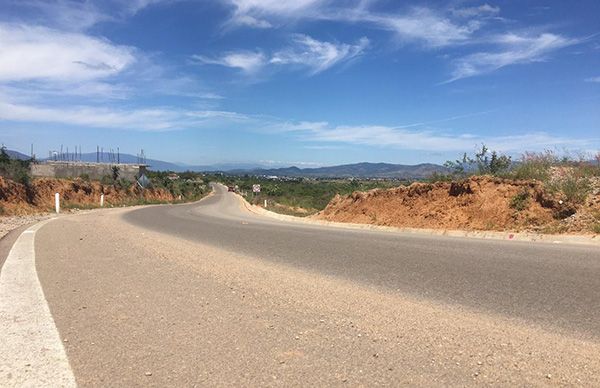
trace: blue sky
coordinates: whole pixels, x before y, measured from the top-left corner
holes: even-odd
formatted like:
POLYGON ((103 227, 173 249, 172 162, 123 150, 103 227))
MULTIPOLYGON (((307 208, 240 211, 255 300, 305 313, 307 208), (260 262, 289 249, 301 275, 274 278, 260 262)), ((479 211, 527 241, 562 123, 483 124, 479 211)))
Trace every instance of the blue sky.
POLYGON ((267 165, 317 166, 364 161, 401 163, 442 162, 473 150, 482 143, 517 157, 524 151, 551 150, 594 153, 600 150, 600 1, 497 1, 404 2, 388 0, 221 0, 112 0, 96 1, 0 0, 0 140, 10 148, 28 152, 32 142, 39 157, 61 146, 81 145, 84 152, 94 152, 97 145, 136 154, 143 147, 148 157, 191 164, 251 162, 267 165))

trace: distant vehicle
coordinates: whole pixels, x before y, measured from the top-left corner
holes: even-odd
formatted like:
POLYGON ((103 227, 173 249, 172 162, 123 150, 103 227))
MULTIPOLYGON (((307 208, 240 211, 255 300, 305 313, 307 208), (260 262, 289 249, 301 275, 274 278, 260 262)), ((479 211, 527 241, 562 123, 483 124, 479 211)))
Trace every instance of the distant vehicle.
POLYGON ((232 186, 228 186, 228 192, 235 192, 235 188, 232 186))

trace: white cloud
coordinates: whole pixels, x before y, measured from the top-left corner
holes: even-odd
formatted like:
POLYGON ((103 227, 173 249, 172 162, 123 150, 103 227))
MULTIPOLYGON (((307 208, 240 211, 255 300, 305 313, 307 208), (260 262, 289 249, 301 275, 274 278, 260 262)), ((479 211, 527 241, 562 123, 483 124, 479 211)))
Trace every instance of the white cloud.
POLYGON ((369 43, 368 39, 364 37, 360 39, 354 44, 320 41, 305 35, 297 34, 293 36, 292 45, 276 52, 269 56, 260 51, 236 51, 228 52, 219 57, 209 57, 195 54, 192 59, 204 64, 219 65, 240 70, 249 75, 254 75, 268 65, 279 66, 287 65, 305 67, 309 69, 311 74, 316 74, 328 69, 335 65, 352 59, 362 54, 369 43))
POLYGON ((134 15, 143 9, 155 4, 173 2, 177 0, 115 0, 93 1, 67 0, 3 0, 19 11, 10 18, 14 22, 26 22, 69 31, 81 31, 103 22, 117 22, 134 15), (23 20, 21 16, 27 15, 27 20, 23 20))
POLYGON ((239 25, 261 28, 267 28, 276 25, 276 21, 297 20, 326 20, 351 23, 363 23, 384 30, 392 32, 402 41, 422 43, 429 47, 440 47, 462 43, 470 39, 473 32, 479 29, 481 23, 476 20, 479 16, 497 11, 497 9, 486 5, 476 8, 463 10, 462 20, 458 23, 429 8, 420 7, 410 8, 404 12, 396 13, 379 13, 373 12, 369 9, 370 1, 358 1, 347 3, 351 5, 345 7, 330 1, 314 0, 280 1, 272 0, 231 0, 235 8, 231 23, 239 25))
POLYGON ((497 36, 491 41, 500 46, 499 50, 491 52, 480 52, 468 55, 455 61, 451 79, 446 82, 448 82, 492 72, 509 65, 522 64, 544 61, 550 53, 562 48, 578 43, 578 41, 573 39, 569 39, 562 36, 550 33, 543 33, 536 36, 509 33, 497 36))
POLYGON ((130 47, 114 45, 106 40, 92 37, 79 33, 63 32, 43 27, 12 24, 0 24, 0 82, 41 80, 56 81, 78 81, 91 80, 108 77, 119 73, 135 62, 134 50, 130 47))
POLYGON ((12 102, 0 96, 0 120, 20 122, 56 123, 65 125, 95 128, 109 128, 127 130, 154 131, 163 131, 195 128, 204 126, 209 123, 213 125, 224 122, 228 123, 241 122, 252 120, 250 116, 228 111, 205 111, 195 110, 191 111, 168 107, 129 109, 109 107, 99 107, 86 105, 72 106, 43 106, 12 102))
POLYGON ((585 81, 587 82, 600 83, 600 76, 596 76, 598 77, 591 77, 586 79, 585 81))
POLYGON ((322 122, 314 123, 307 122, 295 124, 287 124, 280 127, 285 131, 296 131, 302 140, 321 143, 343 143, 348 144, 398 148, 399 149, 425 151, 442 151, 463 152, 471 150, 483 143, 496 150, 504 152, 518 152, 528 150, 542 150, 554 147, 585 146, 598 142, 598 139, 575 139, 564 137, 557 137, 541 132, 535 132, 518 135, 494 136, 479 136, 467 133, 452 135, 445 134, 430 130, 410 130, 405 127, 397 127, 370 125, 354 126, 333 126, 322 122))
POLYGON ((296 35, 294 41, 296 46, 276 52, 270 60, 270 63, 278 65, 298 65, 305 66, 311 69, 311 73, 315 74, 323 71, 343 61, 349 60, 363 53, 364 49, 368 46, 369 42, 367 38, 363 37, 355 45, 340 43, 336 43, 319 41, 305 35, 296 35))
POLYGON ((341 14, 341 18, 349 21, 364 22, 372 24, 381 29, 393 32, 401 41, 422 43, 428 47, 440 47, 461 44, 471 39, 473 33, 480 28, 480 23, 474 20, 468 21, 466 23, 458 24, 447 18, 427 8, 414 8, 409 12, 402 14, 379 14, 363 11, 357 13, 341 14))
POLYGON ((496 15, 500 12, 500 8, 497 6, 492 6, 486 3, 478 6, 461 8, 456 9, 452 10, 452 14, 461 17, 489 16, 496 15))
POLYGON ((112 128, 144 130, 166 130, 171 129, 180 115, 161 109, 119 110, 87 106, 71 107, 43 107, 7 102, 0 99, 0 120, 24 122, 58 123, 68 125, 103 128, 112 128))
POLYGON ((234 24, 248 26, 258 28, 268 28, 274 26, 266 18, 287 19, 305 18, 306 14, 317 8, 324 1, 320 0, 296 0, 292 1, 270 0, 230 0, 230 2, 235 8, 233 16, 230 22, 234 24))
POLYGON ((191 56, 193 59, 205 64, 221 65, 222 66, 239 69, 248 74, 254 74, 264 67, 267 62, 265 55, 261 52, 251 51, 239 51, 235 52, 229 52, 218 58, 214 58, 198 55, 191 56))

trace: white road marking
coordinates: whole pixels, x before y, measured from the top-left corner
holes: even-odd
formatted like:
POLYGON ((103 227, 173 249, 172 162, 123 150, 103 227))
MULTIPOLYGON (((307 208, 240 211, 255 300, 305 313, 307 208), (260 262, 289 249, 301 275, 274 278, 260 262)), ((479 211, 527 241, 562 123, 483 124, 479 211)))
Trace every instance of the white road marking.
POLYGON ((36 272, 34 239, 36 231, 48 221, 33 226, 21 234, 13 246, 0 272, 0 387, 76 387, 75 379, 58 332, 51 314, 36 272))

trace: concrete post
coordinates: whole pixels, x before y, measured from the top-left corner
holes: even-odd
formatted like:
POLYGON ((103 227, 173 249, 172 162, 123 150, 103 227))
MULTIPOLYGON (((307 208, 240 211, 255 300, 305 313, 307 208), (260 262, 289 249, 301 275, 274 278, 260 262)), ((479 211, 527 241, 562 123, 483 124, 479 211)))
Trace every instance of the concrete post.
POLYGON ((265 198, 264 202, 264 206, 266 209, 267 205, 267 201, 265 198))
POLYGON ((101 194, 100 199, 100 207, 103 207, 104 205, 104 194, 101 194))
POLYGON ((60 213, 60 195, 59 193, 55 193, 55 210, 57 214, 60 213))

